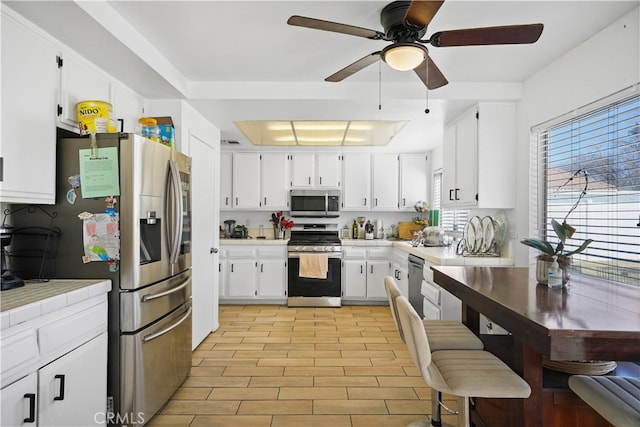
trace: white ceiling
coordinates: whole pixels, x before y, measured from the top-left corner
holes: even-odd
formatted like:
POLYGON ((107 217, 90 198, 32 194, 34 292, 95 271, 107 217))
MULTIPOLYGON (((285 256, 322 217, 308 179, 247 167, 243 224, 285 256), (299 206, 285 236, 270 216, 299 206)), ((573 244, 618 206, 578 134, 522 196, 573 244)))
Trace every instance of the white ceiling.
POLYGON ((430 48, 430 55, 450 82, 447 86, 428 92, 430 114, 424 114, 426 90, 414 73, 394 71, 385 64, 374 64, 340 83, 326 83, 324 78, 358 59, 385 46, 385 42, 286 25, 287 18, 295 14, 380 30, 379 12, 389 1, 98 1, 83 2, 59 1, 2 1, 147 98, 184 98, 221 129, 222 139, 235 139, 248 146, 245 138, 232 122, 236 120, 409 120, 408 124, 389 146, 394 150, 411 151, 430 149, 440 144, 443 123, 477 101, 517 99, 520 95, 520 83, 531 75, 639 5, 640 1, 519 1, 447 0, 429 25, 427 36, 440 30, 542 22, 545 26, 540 40, 532 45, 430 48))

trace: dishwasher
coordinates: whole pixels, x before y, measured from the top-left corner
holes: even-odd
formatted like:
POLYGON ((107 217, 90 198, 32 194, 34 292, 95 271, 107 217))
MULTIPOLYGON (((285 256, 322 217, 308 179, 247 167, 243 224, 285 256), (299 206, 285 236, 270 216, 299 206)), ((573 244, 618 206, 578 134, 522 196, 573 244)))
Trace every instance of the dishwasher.
POLYGON ((408 260, 408 300, 421 318, 424 318, 423 309, 423 297, 421 293, 421 289, 423 278, 423 274, 424 260, 409 253, 408 260))

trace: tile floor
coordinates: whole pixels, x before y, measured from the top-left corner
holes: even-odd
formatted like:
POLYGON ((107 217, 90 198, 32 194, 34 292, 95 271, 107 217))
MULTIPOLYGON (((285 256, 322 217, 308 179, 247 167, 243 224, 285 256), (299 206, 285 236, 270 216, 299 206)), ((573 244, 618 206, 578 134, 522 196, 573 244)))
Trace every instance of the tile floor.
MULTIPOLYGON (((160 412, 150 420, 148 426, 267 427, 327 426, 334 427, 400 427, 425 417, 430 411, 430 389, 426 387, 399 337, 387 306, 344 306, 340 308, 290 308, 274 305, 220 305, 220 328, 206 338, 193 354, 193 367, 187 380, 160 412)), ((444 415, 442 420, 455 425, 456 416, 444 415)), ((455 399, 445 399, 448 407, 455 407, 455 399)))

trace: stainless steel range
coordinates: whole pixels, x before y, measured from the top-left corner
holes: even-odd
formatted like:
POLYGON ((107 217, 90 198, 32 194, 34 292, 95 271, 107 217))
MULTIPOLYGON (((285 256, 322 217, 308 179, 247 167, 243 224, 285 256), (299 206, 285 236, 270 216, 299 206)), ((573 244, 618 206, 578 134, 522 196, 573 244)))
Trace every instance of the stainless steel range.
POLYGON ((342 290, 341 281, 341 262, 342 250, 337 225, 333 224, 301 224, 293 227, 288 245, 288 307, 340 307, 342 290))

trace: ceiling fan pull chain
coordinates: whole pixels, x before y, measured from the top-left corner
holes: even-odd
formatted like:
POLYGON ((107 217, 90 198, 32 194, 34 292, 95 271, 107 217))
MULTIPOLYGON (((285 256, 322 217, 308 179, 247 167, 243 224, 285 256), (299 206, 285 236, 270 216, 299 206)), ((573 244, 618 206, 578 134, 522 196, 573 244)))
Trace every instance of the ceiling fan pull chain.
POLYGON ((381 65, 382 61, 380 60, 378 61, 378 65, 379 71, 378 69, 379 81, 379 110, 381 110, 381 65))
MULTIPOLYGON (((428 97, 429 91, 428 87, 425 83, 425 114, 429 114, 430 110, 428 107, 429 101, 429 95, 428 97)), ((427 57, 424 62, 426 68, 425 71, 425 81, 428 82, 429 80, 429 67, 428 65, 429 57, 427 57)))

